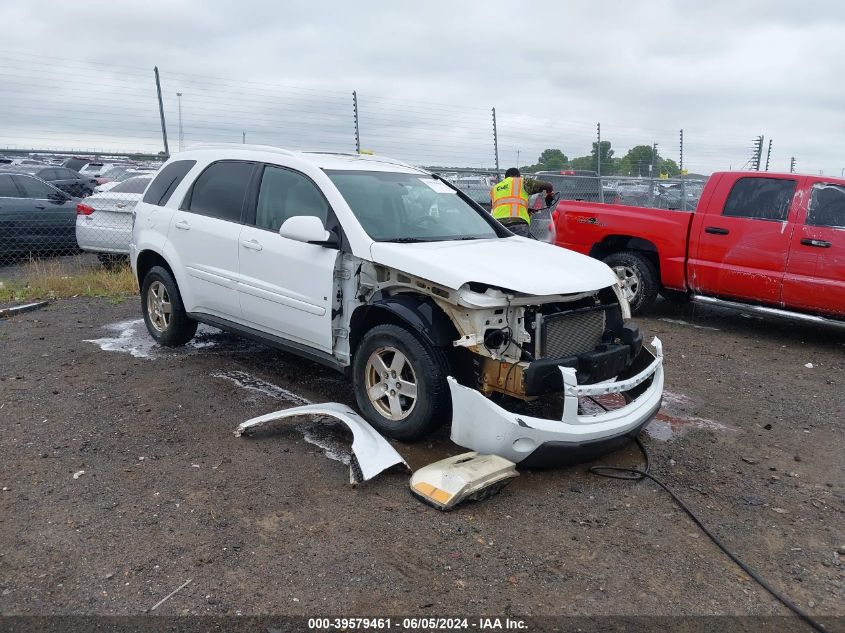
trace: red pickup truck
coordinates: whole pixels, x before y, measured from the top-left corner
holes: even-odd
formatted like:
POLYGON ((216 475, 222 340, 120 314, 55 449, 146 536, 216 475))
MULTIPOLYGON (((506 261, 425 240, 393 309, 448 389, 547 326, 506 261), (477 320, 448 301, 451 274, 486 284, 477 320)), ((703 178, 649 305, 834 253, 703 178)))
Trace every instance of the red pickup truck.
POLYGON ((631 207, 613 204, 560 201, 552 214, 555 244, 603 260, 616 271, 634 312, 651 304, 659 292, 668 298, 702 297, 706 300, 737 302, 808 315, 845 320, 845 180, 827 177, 763 172, 722 172, 711 175, 694 212, 631 207))

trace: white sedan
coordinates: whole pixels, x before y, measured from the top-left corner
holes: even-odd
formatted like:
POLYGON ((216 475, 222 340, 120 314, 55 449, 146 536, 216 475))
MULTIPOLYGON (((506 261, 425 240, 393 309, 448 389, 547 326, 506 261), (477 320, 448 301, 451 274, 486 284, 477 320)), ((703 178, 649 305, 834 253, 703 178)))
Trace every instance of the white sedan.
POLYGON ((142 199, 142 195, 154 174, 130 178, 117 184, 108 191, 93 194, 77 205, 76 236, 80 248, 86 251, 98 253, 101 261, 108 264, 128 254, 132 230, 132 213, 137 203, 142 199))

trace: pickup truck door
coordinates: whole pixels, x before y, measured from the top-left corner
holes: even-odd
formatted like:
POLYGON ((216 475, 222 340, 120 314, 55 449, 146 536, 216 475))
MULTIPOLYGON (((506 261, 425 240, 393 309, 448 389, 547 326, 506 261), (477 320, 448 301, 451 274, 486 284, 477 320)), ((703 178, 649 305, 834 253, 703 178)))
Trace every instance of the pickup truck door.
POLYGON ((845 186, 818 181, 809 184, 803 201, 799 223, 793 235, 784 283, 783 300, 785 307, 818 312, 842 318, 845 314, 845 186))
POLYGON ((690 237, 695 243, 691 244, 688 265, 689 287, 697 293, 776 305, 780 305, 784 277, 794 223, 788 220, 798 212, 793 200, 798 180, 761 175, 747 176, 726 174, 715 185, 716 189, 705 208, 699 209, 695 215, 690 237))
POLYGON ((330 211, 328 202, 314 183, 302 173, 282 167, 265 165, 260 177, 256 203, 250 205, 239 239, 239 276, 238 289, 243 319, 246 325, 296 343, 331 353, 333 348, 332 313, 335 264, 339 253, 336 249, 282 237, 278 232, 284 221, 293 216, 317 216, 325 224, 330 211))

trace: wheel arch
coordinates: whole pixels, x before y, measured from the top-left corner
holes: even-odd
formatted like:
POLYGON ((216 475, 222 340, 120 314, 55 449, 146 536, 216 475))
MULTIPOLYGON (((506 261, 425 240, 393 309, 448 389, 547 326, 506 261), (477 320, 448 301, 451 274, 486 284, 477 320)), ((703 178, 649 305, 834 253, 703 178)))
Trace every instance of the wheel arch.
POLYGON ((353 356, 364 334, 370 329, 378 325, 391 324, 403 327, 421 336, 426 342, 435 347, 451 347, 452 342, 458 338, 457 329, 446 314, 431 298, 411 293, 405 293, 389 296, 378 292, 368 304, 360 306, 353 312, 350 322, 350 349, 353 356))
POLYGON ((652 241, 638 237, 623 235, 610 235, 605 237, 599 242, 593 245, 590 250, 589 255, 597 259, 602 260, 614 253, 626 251, 635 251, 645 256, 654 267, 657 273, 659 282, 661 273, 660 266, 660 260, 657 246, 652 241))

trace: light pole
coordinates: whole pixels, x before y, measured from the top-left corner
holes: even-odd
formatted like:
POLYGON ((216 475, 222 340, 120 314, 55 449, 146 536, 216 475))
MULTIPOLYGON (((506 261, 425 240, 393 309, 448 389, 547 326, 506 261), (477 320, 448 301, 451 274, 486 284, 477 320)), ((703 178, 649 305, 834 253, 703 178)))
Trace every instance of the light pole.
POLYGON ((182 93, 178 91, 177 95, 178 101, 178 144, 180 153, 183 149, 183 145, 184 139, 182 121, 182 114, 181 101, 182 93))

